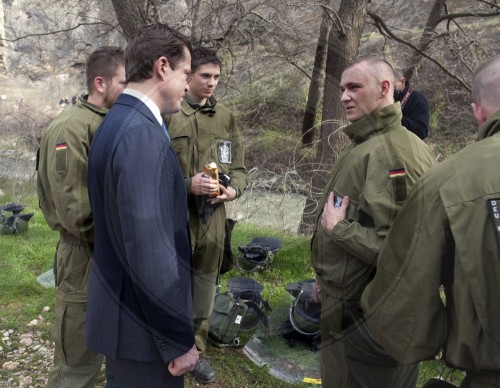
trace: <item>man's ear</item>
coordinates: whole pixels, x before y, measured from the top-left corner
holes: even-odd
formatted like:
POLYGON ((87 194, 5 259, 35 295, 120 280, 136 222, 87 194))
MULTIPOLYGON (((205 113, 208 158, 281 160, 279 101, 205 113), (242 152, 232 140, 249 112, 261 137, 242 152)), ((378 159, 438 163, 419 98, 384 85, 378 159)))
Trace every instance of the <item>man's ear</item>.
POLYGON ((389 93, 390 89, 390 81, 388 80, 384 80, 380 82, 381 88, 381 98, 383 98, 389 93))
POLYGON ((162 56, 156 60, 154 67, 154 72, 160 77, 165 77, 167 76, 170 65, 167 58, 163 56, 162 56))
POLYGON ((471 104, 472 109, 476 120, 479 124, 481 124, 485 122, 487 118, 486 113, 484 109, 480 104, 472 103, 471 104))
POLYGON ((94 79, 94 87, 97 92, 103 95, 105 86, 104 87, 105 82, 103 78, 104 77, 98 76, 94 79))

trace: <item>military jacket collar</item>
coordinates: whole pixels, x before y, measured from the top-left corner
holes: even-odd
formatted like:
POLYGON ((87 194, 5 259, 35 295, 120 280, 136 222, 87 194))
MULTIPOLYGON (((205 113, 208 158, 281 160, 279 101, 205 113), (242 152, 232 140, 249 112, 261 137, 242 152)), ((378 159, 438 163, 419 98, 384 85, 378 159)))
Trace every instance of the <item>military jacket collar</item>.
POLYGON ((344 131, 354 143, 361 143, 367 140, 375 133, 383 133, 401 126, 402 113, 400 103, 394 103, 370 114, 344 128, 344 131))
POLYGON ((479 141, 491 136, 492 136, 500 131, 500 109, 498 111, 491 115, 486 122, 483 123, 479 128, 477 141, 479 141))
POLYGON ((199 111, 199 112, 207 114, 212 115, 216 113, 216 109, 217 101, 213 96, 210 97, 205 105, 201 106, 195 103, 189 102, 189 99, 186 95, 181 105, 181 109, 184 114, 188 116, 193 114, 199 111))
POLYGON ((75 106, 76 107, 82 108, 82 107, 90 110, 95 113, 100 115, 103 116, 109 111, 109 109, 105 107, 101 107, 88 102, 87 100, 89 95, 85 95, 85 96, 79 99, 78 100, 75 106))

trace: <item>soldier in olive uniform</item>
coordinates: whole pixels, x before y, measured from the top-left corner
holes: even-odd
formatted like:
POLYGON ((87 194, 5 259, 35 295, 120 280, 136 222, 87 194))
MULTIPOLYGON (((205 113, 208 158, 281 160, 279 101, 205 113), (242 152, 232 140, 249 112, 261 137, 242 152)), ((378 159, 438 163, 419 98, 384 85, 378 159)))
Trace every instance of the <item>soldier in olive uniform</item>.
MULTIPOLYGON (((433 154, 425 144, 401 125, 401 106, 393 100, 393 70, 390 64, 382 60, 364 59, 349 65, 343 72, 340 85, 343 92, 341 100, 350 124, 344 130, 351 140, 351 144, 339 155, 319 204, 315 229, 311 244, 312 261, 317 277, 316 291, 321 294, 322 309, 321 316, 321 371, 323 386, 339 388, 348 387, 410 387, 415 385, 418 372, 418 365, 403 367, 382 352, 359 363, 353 364, 349 358, 351 347, 348 337, 358 326, 352 324, 350 312, 358 310, 358 304, 362 291, 375 272, 380 247, 409 190, 420 176, 436 162, 433 154)), ((372 350, 377 344, 370 344, 368 352, 372 350)))
POLYGON ((93 387, 97 380, 104 356, 87 349, 85 345, 85 322, 88 281, 92 259, 94 235, 93 220, 89 203, 87 188, 87 165, 89 148, 95 131, 105 115, 125 86, 124 54, 122 49, 115 47, 103 47, 91 53, 86 64, 86 77, 89 94, 77 101, 76 105, 59 115, 43 133, 40 146, 37 183, 40 207, 50 228, 60 233, 60 238, 57 248, 54 272, 56 276, 56 315, 53 333, 55 343, 54 358, 54 367, 49 371, 48 387, 93 387))
POLYGON ((398 215, 389 234, 382 247, 376 275, 362 296, 362 305, 368 325, 378 340, 390 354, 401 362, 410 363, 432 358, 442 349, 447 364, 467 371, 461 388, 487 388, 500 387, 500 184, 498 169, 500 164, 500 56, 496 56, 477 70, 472 83, 472 107, 475 118, 480 125, 477 141, 426 173, 414 188, 407 202, 398 215), (444 286, 446 304, 440 293, 440 285, 444 286))
MULTIPOLYGON (((194 283, 193 303, 196 346, 200 352, 205 352, 209 326, 209 319, 212 312, 217 280, 223 257, 226 216, 224 202, 231 201, 239 197, 247 186, 247 171, 244 165, 244 154, 243 139, 237 127, 234 114, 224 106, 218 103, 213 94, 219 81, 221 69, 221 62, 212 49, 200 47, 193 50, 191 66, 193 77, 189 84, 189 90, 182 103, 180 112, 165 118, 174 149, 178 157, 185 177, 190 215, 190 227, 193 251, 194 283), (219 172, 228 175, 231 179, 228 187, 220 186, 220 195, 212 198, 218 186, 202 173, 203 166, 215 161, 219 172)), ((192 374, 200 383, 208 383, 214 380, 215 372, 205 358, 201 358, 192 374)))

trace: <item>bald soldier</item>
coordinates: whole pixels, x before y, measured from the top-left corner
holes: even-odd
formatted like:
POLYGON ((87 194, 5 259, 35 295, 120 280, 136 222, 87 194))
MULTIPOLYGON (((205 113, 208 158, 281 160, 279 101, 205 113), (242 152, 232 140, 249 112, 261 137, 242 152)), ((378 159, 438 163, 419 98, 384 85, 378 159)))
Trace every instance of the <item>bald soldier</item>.
POLYGON ((491 388, 500 386, 500 184, 498 169, 500 165, 500 56, 496 56, 477 70, 472 83, 472 109, 476 120, 480 124, 477 141, 427 173, 413 190, 407 202, 396 219, 390 234, 383 245, 376 276, 363 295, 362 306, 373 334, 393 357, 404 363, 411 363, 434 357, 442 348, 447 365, 466 370, 466 377, 460 388, 491 388), (444 286, 446 303, 441 299, 440 285, 444 286))
MULTIPOLYGON (((322 308, 321 317, 321 373, 323 386, 339 388, 348 387, 410 387, 415 385, 419 366, 402 367, 382 351, 353 364, 349 358, 352 348, 345 337, 357 327, 352 322, 351 313, 356 312, 361 294, 366 285, 372 278, 376 268, 380 247, 397 213, 405 200, 410 189, 419 177, 435 163, 433 154, 425 144, 401 125, 401 106, 393 100, 394 82, 393 68, 386 61, 373 59, 361 59, 347 66, 341 77, 342 102, 349 124, 344 130, 352 142, 339 156, 319 205, 315 229, 311 244, 312 261, 317 277, 317 293, 321 295, 322 308)), ((379 352, 376 344, 370 344, 369 351, 374 347, 379 352)))

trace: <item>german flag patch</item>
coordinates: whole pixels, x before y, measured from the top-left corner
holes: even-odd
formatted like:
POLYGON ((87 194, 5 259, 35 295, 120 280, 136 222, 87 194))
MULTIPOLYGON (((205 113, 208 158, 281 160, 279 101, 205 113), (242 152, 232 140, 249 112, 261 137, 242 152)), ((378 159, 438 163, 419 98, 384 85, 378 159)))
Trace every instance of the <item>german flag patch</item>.
POLYGON ((63 142, 65 143, 60 143, 56 144, 56 148, 55 146, 56 151, 62 150, 66 150, 68 148, 67 143, 63 142))
POLYGON ((389 170, 389 177, 392 178, 400 177, 404 177, 407 175, 406 172, 405 168, 399 168, 395 169, 389 170))

